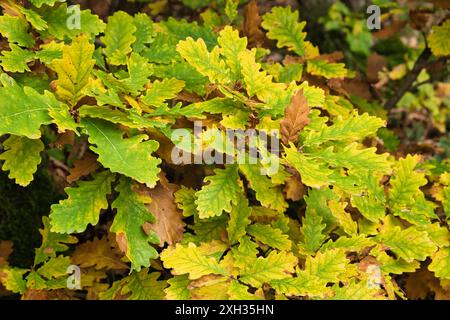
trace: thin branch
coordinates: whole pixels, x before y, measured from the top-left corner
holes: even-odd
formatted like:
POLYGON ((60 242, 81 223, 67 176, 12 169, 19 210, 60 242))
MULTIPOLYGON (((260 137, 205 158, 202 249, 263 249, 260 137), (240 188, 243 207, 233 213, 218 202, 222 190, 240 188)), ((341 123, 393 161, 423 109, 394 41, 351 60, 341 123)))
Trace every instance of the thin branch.
POLYGON ((421 54, 417 60, 412 70, 406 76, 394 95, 389 99, 385 105, 385 110, 389 110, 393 109, 403 96, 407 92, 411 90, 413 84, 416 80, 421 71, 429 64, 429 60, 432 55, 431 51, 427 46, 421 54))

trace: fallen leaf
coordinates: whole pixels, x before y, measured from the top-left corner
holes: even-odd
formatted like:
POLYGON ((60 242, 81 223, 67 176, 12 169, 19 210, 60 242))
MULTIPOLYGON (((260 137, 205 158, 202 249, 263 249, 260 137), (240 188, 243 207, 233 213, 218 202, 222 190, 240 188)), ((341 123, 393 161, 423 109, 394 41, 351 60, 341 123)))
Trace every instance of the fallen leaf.
POLYGON ((75 133, 72 131, 67 131, 59 134, 57 139, 54 143, 55 147, 59 148, 63 148, 66 145, 73 145, 75 142, 75 133))
POLYGON ((403 29, 406 25, 406 21, 395 20, 389 25, 383 25, 382 29, 373 33, 373 36, 378 39, 380 39, 380 40, 389 38, 396 34, 403 29))
POLYGON ((66 178, 69 183, 72 183, 78 180, 82 177, 88 175, 98 169, 100 166, 99 162, 97 162, 97 156, 90 152, 86 152, 83 158, 78 160, 74 161, 74 167, 69 170, 70 174, 66 178))
POLYGON ((285 145, 287 145, 291 142, 295 143, 298 139, 298 134, 309 122, 308 116, 310 109, 307 103, 307 100, 303 93, 303 90, 299 90, 293 97, 291 102, 285 110, 285 117, 281 120, 280 125, 282 140, 285 145))
POLYGON ((160 174, 160 180, 155 188, 151 189, 144 186, 140 187, 139 192, 142 193, 151 198, 151 202, 145 206, 155 216, 156 222, 152 224, 150 223, 145 223, 143 227, 146 232, 150 230, 154 231, 158 236, 160 240, 160 246, 163 247, 165 242, 171 245, 178 242, 182 239, 185 225, 182 219, 183 217, 182 211, 178 209, 175 201, 174 194, 178 189, 178 186, 169 182, 164 174, 160 174))
POLYGON ((428 0, 433 3, 436 7, 446 9, 450 9, 450 2, 447 0, 428 0))
POLYGON ((27 289, 27 290, 21 298, 23 300, 74 300, 76 299, 74 295, 75 291, 71 291, 67 289, 49 290, 48 290, 27 289))
POLYGON ((8 259, 10 255, 13 251, 13 242, 8 240, 9 241, 0 241, 0 267, 8 265, 8 259))
POLYGON ((351 79, 345 79, 345 81, 342 81, 342 89, 346 91, 348 94, 352 95, 356 95, 363 98, 367 100, 372 100, 373 98, 372 94, 370 91, 370 84, 367 80, 363 79, 361 75, 357 75, 355 78, 351 79))
POLYGON ((408 299, 425 299, 431 291, 429 284, 438 280, 434 276, 428 269, 422 269, 417 272, 411 274, 406 281, 405 287, 408 299))
POLYGON ((334 52, 327 54, 323 54, 315 58, 314 60, 322 60, 326 61, 330 63, 335 63, 339 62, 344 59, 344 54, 340 51, 334 51, 334 52))
POLYGON ((410 20, 410 24, 412 28, 413 28, 420 31, 424 31, 428 29, 432 26, 433 22, 433 18, 434 16, 432 12, 431 11, 419 10, 410 10, 409 16, 410 20))
POLYGON ((382 56, 376 53, 373 53, 368 57, 367 62, 367 77, 370 83, 375 83, 379 80, 378 74, 387 64, 387 63, 386 59, 382 56))

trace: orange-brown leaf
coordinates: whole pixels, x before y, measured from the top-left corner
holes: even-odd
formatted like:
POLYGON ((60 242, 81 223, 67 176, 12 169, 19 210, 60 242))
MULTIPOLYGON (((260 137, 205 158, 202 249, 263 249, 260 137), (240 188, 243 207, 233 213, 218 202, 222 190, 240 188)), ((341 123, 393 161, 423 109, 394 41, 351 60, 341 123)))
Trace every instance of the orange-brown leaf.
POLYGON ((282 139, 283 143, 287 145, 290 142, 297 143, 299 132, 310 122, 308 117, 310 109, 307 103, 307 100, 303 93, 303 90, 299 90, 293 97, 291 102, 285 110, 285 115, 280 124, 281 126, 281 131, 282 139))
POLYGON ((376 83, 378 80, 378 74, 387 64, 387 59, 382 56, 376 53, 373 53, 368 57, 367 62, 367 77, 370 83, 376 83))
POLYGON ((82 159, 81 159, 74 161, 74 167, 69 170, 70 174, 66 178, 69 183, 70 183, 74 182, 78 180, 82 177, 88 175, 98 169, 100 166, 99 162, 97 162, 97 158, 93 153, 87 152, 82 159))
POLYGON ((265 39, 264 33, 261 31, 260 27, 262 19, 259 13, 258 6, 255 0, 253 0, 245 7, 244 18, 243 31, 244 35, 248 38, 249 47, 260 47, 264 43, 265 39))
POLYGON ((287 179, 285 186, 283 190, 284 191, 286 195, 286 199, 288 199, 294 201, 298 201, 302 199, 305 195, 307 190, 306 186, 301 182, 300 176, 297 171, 292 171, 292 175, 287 179))
POLYGON ((151 197, 151 202, 145 206, 156 217, 156 222, 152 224, 146 222, 143 227, 146 232, 153 230, 158 236, 160 240, 160 246, 164 246, 164 243, 171 245, 178 242, 182 239, 185 225, 182 219, 183 218, 182 211, 178 209, 175 201, 174 194, 178 189, 177 185, 168 182, 164 175, 160 173, 160 180, 155 188, 151 189, 144 187, 140 187, 140 192, 151 197))

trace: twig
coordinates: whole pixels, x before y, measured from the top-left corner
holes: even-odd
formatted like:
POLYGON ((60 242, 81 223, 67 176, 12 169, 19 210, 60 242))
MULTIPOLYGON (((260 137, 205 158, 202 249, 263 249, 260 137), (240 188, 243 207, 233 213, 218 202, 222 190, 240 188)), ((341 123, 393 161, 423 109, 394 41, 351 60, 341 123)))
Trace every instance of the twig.
POLYGON ((432 54, 430 48, 426 47, 421 54, 417 60, 412 70, 406 76, 394 95, 389 99, 385 105, 385 109, 389 111, 394 108, 399 101, 404 95, 407 92, 411 89, 413 84, 416 80, 421 71, 427 66, 429 62, 429 58, 430 58, 432 54))

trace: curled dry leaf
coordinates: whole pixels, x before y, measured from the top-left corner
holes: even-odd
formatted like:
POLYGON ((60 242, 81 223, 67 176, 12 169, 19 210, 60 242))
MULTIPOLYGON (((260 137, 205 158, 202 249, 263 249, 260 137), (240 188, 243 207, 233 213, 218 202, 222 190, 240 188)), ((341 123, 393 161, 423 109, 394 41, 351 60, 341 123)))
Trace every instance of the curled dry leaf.
POLYGON ((285 110, 285 114, 284 118, 280 121, 281 129, 282 141, 286 146, 290 142, 294 143, 297 142, 299 133, 309 122, 308 116, 310 109, 308 105, 307 100, 303 93, 303 90, 299 90, 293 97, 291 102, 285 110))

